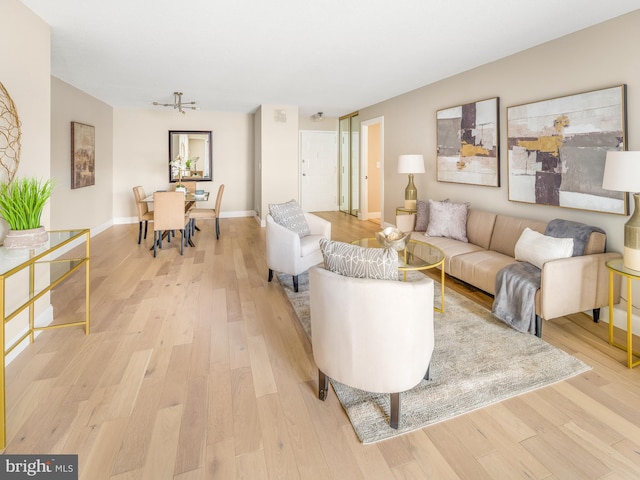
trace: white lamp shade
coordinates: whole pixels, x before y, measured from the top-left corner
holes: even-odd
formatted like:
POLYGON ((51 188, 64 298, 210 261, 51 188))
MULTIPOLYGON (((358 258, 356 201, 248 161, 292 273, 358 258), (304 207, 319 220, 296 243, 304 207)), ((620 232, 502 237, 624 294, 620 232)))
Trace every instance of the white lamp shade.
POLYGON ((607 190, 626 192, 640 192, 640 151, 607 151, 602 187, 607 190))
POLYGON ((417 154, 405 154, 399 156, 398 167, 398 174, 408 174, 425 173, 425 169, 423 155, 417 154))

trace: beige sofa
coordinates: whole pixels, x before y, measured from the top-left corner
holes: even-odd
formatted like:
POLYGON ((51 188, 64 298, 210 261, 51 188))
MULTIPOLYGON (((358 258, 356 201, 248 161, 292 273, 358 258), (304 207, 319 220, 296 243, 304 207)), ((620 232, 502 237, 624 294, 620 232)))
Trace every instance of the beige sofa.
MULTIPOLYGON (((466 230, 468 243, 450 238, 426 236, 424 232, 412 232, 412 238, 425 241, 440 248, 445 254, 444 268, 447 274, 494 296, 496 275, 504 267, 515 262, 515 245, 526 227, 541 233, 545 232, 546 222, 514 217, 470 208, 467 217, 466 230)), ((621 253, 605 252, 606 235, 593 231, 586 246, 584 255, 549 261, 542 266, 541 285, 535 296, 536 335, 541 336, 542 318, 547 320, 574 313, 592 310, 594 321, 599 321, 599 308, 608 305, 608 272, 604 261, 621 257, 621 253)), ((412 231, 415 224, 415 215, 397 215, 397 227, 404 231, 412 231)), ((620 283, 618 278, 614 290, 615 301, 619 301, 620 283)))

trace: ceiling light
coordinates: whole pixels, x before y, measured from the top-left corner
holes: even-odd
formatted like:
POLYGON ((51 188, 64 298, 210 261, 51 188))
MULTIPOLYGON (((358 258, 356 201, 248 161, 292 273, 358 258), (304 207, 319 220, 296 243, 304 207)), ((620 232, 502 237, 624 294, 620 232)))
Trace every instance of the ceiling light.
POLYGON ((324 116, 323 112, 318 112, 314 114, 311 117, 313 121, 322 121, 322 120, 324 116))
POLYGON ((196 110, 199 108, 195 106, 196 102, 195 101, 187 102, 182 102, 182 98, 183 92, 174 92, 174 103, 165 103, 153 102, 153 105, 169 107, 176 109, 182 114, 187 113, 183 110, 186 109, 196 110))

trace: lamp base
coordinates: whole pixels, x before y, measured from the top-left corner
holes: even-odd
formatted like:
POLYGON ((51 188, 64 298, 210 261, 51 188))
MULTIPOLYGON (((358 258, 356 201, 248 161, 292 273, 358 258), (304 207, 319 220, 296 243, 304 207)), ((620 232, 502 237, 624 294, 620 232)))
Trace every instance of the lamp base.
POLYGON ((404 204, 404 208, 410 210, 416 210, 417 206, 417 201, 415 200, 406 200, 405 198, 404 204))
POLYGON ((414 175, 409 173, 409 182, 405 190, 405 194, 404 209, 416 209, 417 201, 417 190, 414 184, 414 175))
POLYGON ((640 271, 640 194, 634 192, 633 196, 634 200, 634 210, 633 214, 626 223, 624 229, 624 245, 623 262, 625 267, 634 270, 640 271))

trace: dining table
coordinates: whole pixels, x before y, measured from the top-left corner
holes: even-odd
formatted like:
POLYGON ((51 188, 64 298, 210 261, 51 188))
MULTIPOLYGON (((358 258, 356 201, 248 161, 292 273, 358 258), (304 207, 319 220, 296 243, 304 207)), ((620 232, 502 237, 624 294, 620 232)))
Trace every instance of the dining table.
MULTIPOLYGON (((207 201, 209 198, 210 192, 206 191, 199 193, 191 192, 187 191, 185 194, 185 213, 198 201, 207 201)), ((153 194, 151 194, 142 199, 142 202, 153 203, 153 194)), ((192 247, 196 247, 192 240, 190 236, 189 237, 188 244, 192 247)), ((163 238, 166 238, 168 232, 163 232, 163 238)), ((195 229, 198 230, 200 229, 194 224, 195 229)))

